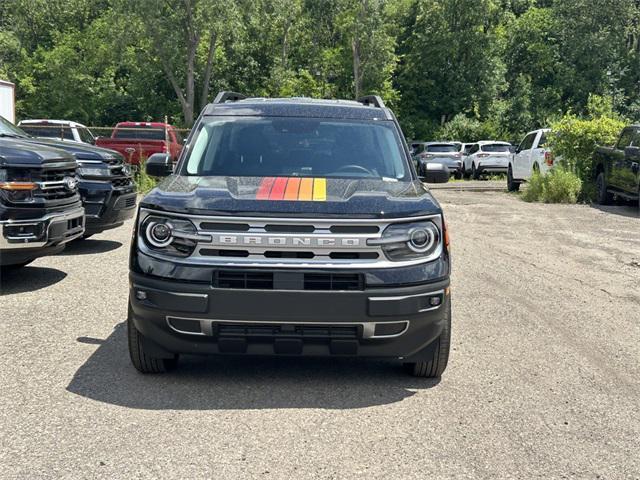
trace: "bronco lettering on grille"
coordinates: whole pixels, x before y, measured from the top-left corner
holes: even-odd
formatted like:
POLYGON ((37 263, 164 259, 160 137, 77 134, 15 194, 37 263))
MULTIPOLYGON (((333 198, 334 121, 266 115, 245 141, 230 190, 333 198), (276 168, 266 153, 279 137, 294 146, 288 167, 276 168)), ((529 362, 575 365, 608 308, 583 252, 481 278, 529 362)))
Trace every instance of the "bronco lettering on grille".
POLYGON ((336 246, 345 247, 358 247, 362 245, 362 240, 358 238, 306 237, 263 236, 253 235, 249 236, 229 235, 213 235, 212 244, 233 245, 260 245, 281 246, 285 247, 292 246, 321 247, 332 247, 336 246))

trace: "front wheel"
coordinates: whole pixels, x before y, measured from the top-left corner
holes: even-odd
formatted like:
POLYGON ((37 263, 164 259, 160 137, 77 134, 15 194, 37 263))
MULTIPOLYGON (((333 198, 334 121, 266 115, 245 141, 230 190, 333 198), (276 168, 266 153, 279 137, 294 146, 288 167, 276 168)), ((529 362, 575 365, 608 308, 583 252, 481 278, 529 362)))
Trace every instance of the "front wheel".
POLYGON ((447 366, 449 357, 451 338, 451 306, 449 305, 446 316, 444 328, 439 338, 435 341, 436 343, 432 358, 426 361, 413 362, 404 364, 405 369, 412 375, 416 377, 431 378, 439 378, 443 373, 447 366))
POLYGON ((612 198, 611 194, 609 193, 607 188, 607 184, 604 172, 600 172, 597 177, 596 182, 596 193, 597 197, 596 199, 597 203, 602 205, 606 205, 611 202, 612 198))
POLYGON ((507 176, 507 183, 508 191, 511 192, 515 192, 519 191, 520 186, 520 182, 515 181, 513 177, 512 167, 510 166, 509 165, 507 176))
POLYGON ((475 164, 473 164, 472 167, 472 176, 474 180, 480 180, 480 174, 475 164))
POLYGON ((129 307, 129 313, 127 321, 127 328, 129 352, 132 363, 137 370, 142 373, 163 373, 168 371, 175 367, 177 363, 177 355, 172 358, 158 358, 151 355, 145 349, 142 335, 135 326, 132 316, 131 307, 129 307))

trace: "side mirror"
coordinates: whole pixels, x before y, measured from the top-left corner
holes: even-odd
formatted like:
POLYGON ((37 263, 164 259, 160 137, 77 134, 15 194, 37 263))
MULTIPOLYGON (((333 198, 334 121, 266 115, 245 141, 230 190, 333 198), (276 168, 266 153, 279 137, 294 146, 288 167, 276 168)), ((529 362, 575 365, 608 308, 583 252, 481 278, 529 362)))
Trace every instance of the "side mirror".
POLYGON ((157 153, 150 156, 145 163, 145 170, 148 175, 156 177, 164 177, 168 176, 172 174, 174 165, 169 154, 165 153, 157 153))
POLYGON ((628 158, 633 159, 640 160, 640 147, 638 146, 629 146, 625 148, 625 156, 628 158))
POLYGON ((421 178, 424 182, 429 183, 447 183, 450 178, 450 173, 448 167, 441 163, 425 163, 424 166, 424 171, 425 175, 421 178))
POLYGON ((514 146, 510 146, 509 149, 510 153, 515 154, 519 153, 518 151, 518 147, 514 146))

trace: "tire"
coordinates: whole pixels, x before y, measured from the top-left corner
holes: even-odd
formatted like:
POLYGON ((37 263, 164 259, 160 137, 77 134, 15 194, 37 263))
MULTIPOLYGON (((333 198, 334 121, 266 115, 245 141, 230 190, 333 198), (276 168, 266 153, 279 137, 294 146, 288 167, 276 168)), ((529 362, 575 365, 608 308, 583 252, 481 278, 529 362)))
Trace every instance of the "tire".
POLYGON ((440 336, 436 341, 436 346, 431 359, 427 361, 421 361, 413 363, 405 363, 404 367, 407 372, 416 377, 429 378, 438 378, 442 375, 446 368, 448 363, 450 349, 451 335, 451 306, 449 305, 444 328, 440 336))
POLYGON ((540 168, 538 164, 536 163, 534 163, 532 170, 533 175, 538 174, 539 176, 540 172, 540 168))
POLYGON ((454 174, 454 178, 457 180, 461 180, 463 176, 464 175, 460 172, 457 172, 454 174))
POLYGON ((465 170, 463 173, 463 178, 466 180, 468 180, 470 177, 471 176, 469 172, 465 170))
POLYGON ((515 192, 519 191, 520 187, 520 182, 514 180, 513 175, 512 168, 513 167, 509 166, 507 176, 507 183, 508 191, 511 192, 515 192))
POLYGON ((473 164, 472 167, 472 176, 474 180, 480 180, 480 174, 477 169, 475 164, 473 164))
POLYGON ((173 359, 158 358, 151 356, 145 351, 142 336, 135 326, 132 318, 131 307, 129 307, 129 313, 127 321, 127 325, 128 343, 131 362, 138 371, 145 374, 154 373, 164 373, 176 367, 178 356, 176 355, 173 359))
POLYGON ((596 202, 601 205, 605 205, 609 204, 612 200, 612 196, 607 190, 607 184, 604 172, 601 171, 598 175, 596 181, 596 202))

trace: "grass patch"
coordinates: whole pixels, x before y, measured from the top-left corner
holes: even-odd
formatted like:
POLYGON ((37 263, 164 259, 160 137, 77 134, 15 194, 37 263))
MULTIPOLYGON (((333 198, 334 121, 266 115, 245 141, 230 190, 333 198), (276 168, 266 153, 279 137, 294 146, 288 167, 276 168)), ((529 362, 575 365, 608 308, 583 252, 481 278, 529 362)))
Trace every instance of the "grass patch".
POLYGON ((531 178, 525 191, 522 196, 523 200, 530 202, 557 203, 572 204, 577 203, 580 197, 582 189, 582 182, 578 176, 574 173, 557 166, 546 175, 542 175, 535 173, 531 178))
POLYGON ((133 176, 139 193, 145 194, 152 190, 158 183, 157 179, 147 174, 146 171, 143 160, 141 160, 139 167, 135 170, 133 176))

